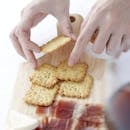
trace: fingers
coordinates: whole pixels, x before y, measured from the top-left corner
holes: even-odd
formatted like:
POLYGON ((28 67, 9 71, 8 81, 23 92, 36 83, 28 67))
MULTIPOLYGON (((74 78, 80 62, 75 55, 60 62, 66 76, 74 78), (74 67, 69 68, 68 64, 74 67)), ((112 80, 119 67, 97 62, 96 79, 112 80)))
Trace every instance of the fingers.
POLYGON ((32 51, 29 50, 29 48, 32 48, 34 51, 35 49, 34 50, 35 47, 35 43, 34 46, 34 48, 29 43, 29 46, 25 44, 20 44, 23 43, 24 40, 21 38, 18 39, 17 34, 16 36, 16 31, 15 30, 17 29, 14 29, 14 30, 10 35, 12 42, 17 52, 31 63, 32 63, 34 69, 35 68, 37 67, 37 61, 32 51))
POLYGON ((22 34, 18 36, 19 40, 20 43, 23 50, 24 54, 26 57, 27 61, 29 61, 33 66, 33 68, 36 68, 37 66, 37 61, 33 53, 34 49, 36 53, 37 48, 36 50, 35 44, 33 44, 30 42, 25 40, 29 39, 28 38, 24 33, 20 33, 22 34), (26 38, 22 38, 25 36, 26 36, 26 38), (31 44, 30 46, 29 43, 30 44, 31 44), (33 45, 32 47, 31 45, 32 45, 33 45))
POLYGON ((65 35, 72 38, 74 40, 76 40, 76 37, 73 33, 73 31, 71 23, 69 16, 65 16, 67 17, 61 17, 63 18, 59 19, 59 26, 64 35, 65 35))
POLYGON ((24 48, 35 52, 40 52, 40 47, 36 44, 34 42, 30 41, 30 34, 27 33, 29 32, 21 31, 20 30, 18 37, 19 37, 19 41, 20 41, 24 48))
POLYGON ((108 28, 102 27, 101 27, 99 31, 98 35, 96 39, 93 47, 93 51, 97 53, 102 53, 106 46, 107 42, 108 41, 111 34, 111 32, 108 28))
POLYGON ((21 31, 23 30, 19 27, 19 30, 17 26, 17 29, 16 27, 10 35, 10 37, 15 48, 18 53, 30 62, 32 63, 34 69, 35 68, 37 67, 37 62, 35 57, 33 53, 33 51, 36 52, 40 52, 40 47, 31 41, 30 40, 30 33, 25 31, 21 31))
POLYGON ((88 21, 90 16, 91 16, 96 6, 96 3, 90 10, 87 15, 81 26, 81 27, 80 31, 81 30, 84 28, 88 21))
POLYGON ((14 47, 18 54, 19 54, 24 58, 26 59, 26 56, 25 56, 22 48, 19 42, 17 37, 15 35, 15 28, 12 33, 11 31, 10 37, 12 41, 14 47))
POLYGON ((116 33, 112 35, 111 36, 111 37, 108 44, 107 49, 107 54, 117 57, 118 57, 121 51, 121 47, 122 37, 122 33, 116 33))
POLYGON ((47 16, 47 14, 43 13, 39 13, 37 14, 32 18, 34 19, 33 22, 32 27, 36 26, 39 22, 47 16))
POLYGON ((80 30, 83 30, 88 21, 90 16, 91 16, 91 10, 87 15, 81 26, 80 30))
POLYGON ((29 61, 32 65, 32 66, 34 69, 37 68, 37 61, 32 51, 25 49, 23 49, 24 51, 25 56, 27 57, 27 61, 29 61))
POLYGON ((33 68, 36 68, 37 66, 37 61, 33 53, 34 52, 40 52, 40 47, 37 47, 39 46, 29 40, 30 38, 28 37, 30 37, 29 33, 25 32, 20 32, 18 36, 19 38, 19 42, 20 42, 23 49, 25 55, 27 59, 33 66, 33 68))
POLYGON ((69 60, 68 64, 71 66, 75 64, 75 62, 76 64, 82 54, 85 48, 85 46, 90 40, 93 33, 97 28, 97 26, 95 22, 94 21, 90 22, 92 21, 88 22, 84 29, 82 30, 78 38, 76 44, 75 42, 75 46, 74 49, 73 49, 71 54, 69 60))

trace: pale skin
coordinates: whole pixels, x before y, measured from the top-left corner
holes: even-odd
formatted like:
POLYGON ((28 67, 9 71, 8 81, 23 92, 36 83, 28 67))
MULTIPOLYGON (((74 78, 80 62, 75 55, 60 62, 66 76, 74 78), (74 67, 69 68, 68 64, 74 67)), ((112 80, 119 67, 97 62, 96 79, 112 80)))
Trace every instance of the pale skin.
POLYGON ((34 55, 34 52, 40 52, 40 48, 37 44, 30 40, 30 36, 31 28, 35 26, 49 14, 53 15, 58 20, 60 28, 64 35, 71 37, 72 39, 76 39, 77 38, 73 35, 72 30, 71 23, 69 17, 69 0, 34 0, 26 6, 23 10, 21 16, 21 20, 11 33, 10 36, 15 49, 18 53, 19 54, 26 59, 31 63, 32 63, 32 67, 35 68, 38 66, 37 63, 37 61, 34 55))
POLYGON ((10 38, 11 36, 12 42, 17 52, 31 63, 32 63, 34 69, 35 68, 37 67, 37 61, 34 55, 34 52, 40 52, 40 48, 37 44, 30 40, 30 36, 31 28, 35 26, 49 14, 50 14, 57 18, 58 22, 59 22, 60 28, 64 35, 68 36, 77 41, 73 50, 68 61, 69 65, 73 65, 78 62, 84 51, 85 46, 86 47, 90 40, 92 35, 97 28, 99 31, 98 35, 94 43, 93 47, 93 51, 96 53, 101 53, 105 48, 107 54, 112 56, 117 57, 124 51, 128 51, 130 47, 130 0, 102 0, 98 1, 90 11, 89 13, 82 24, 79 36, 76 38, 73 33, 69 17, 69 0, 34 0, 24 8, 22 12, 21 19, 21 20, 11 33, 10 38))
POLYGON ((121 53, 122 52, 128 51, 128 50, 130 47, 130 1, 128 0, 100 0, 95 4, 87 16, 82 25, 79 37, 78 37, 74 48, 70 56, 69 61, 69 65, 73 65, 78 62, 78 61, 82 54, 86 45, 87 45, 90 40, 92 35, 97 28, 99 31, 98 35, 94 43, 93 50, 96 53, 102 53, 103 50, 106 49, 106 53, 115 57, 118 57, 121 53))

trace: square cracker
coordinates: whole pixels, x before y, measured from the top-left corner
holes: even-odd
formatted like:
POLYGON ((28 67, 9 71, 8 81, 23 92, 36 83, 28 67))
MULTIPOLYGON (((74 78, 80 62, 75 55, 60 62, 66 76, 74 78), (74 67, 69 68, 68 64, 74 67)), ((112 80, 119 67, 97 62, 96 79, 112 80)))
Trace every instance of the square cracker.
POLYGON ((58 90, 58 86, 56 85, 55 84, 54 88, 50 88, 50 89, 35 85, 33 85, 30 89, 25 96, 25 98, 24 98, 26 103, 28 104, 35 105, 44 106, 48 106, 52 104, 54 100, 58 90))
POLYGON ((70 43, 72 41, 71 38, 63 36, 59 36, 55 38, 50 41, 41 47, 41 51, 45 53, 49 53, 54 51, 58 49, 66 44, 70 43))
POLYGON ((58 81, 58 80, 56 76, 56 68, 52 66, 47 64, 44 64, 41 66, 31 74, 29 78, 32 83, 37 85, 49 88, 53 87, 58 81))
POLYGON ((68 66, 67 62, 64 62, 60 64, 57 69, 57 77, 58 79, 68 81, 68 80, 71 81, 77 81, 75 82, 82 81, 83 80, 86 74, 88 66, 86 65, 88 64, 80 63, 76 64, 73 66, 72 67, 68 66))
POLYGON ((88 75, 84 78, 84 80, 80 82, 65 81, 61 82, 59 92, 60 95, 68 97, 84 98, 88 97, 90 94, 91 89, 93 84, 93 80, 92 76, 88 75))

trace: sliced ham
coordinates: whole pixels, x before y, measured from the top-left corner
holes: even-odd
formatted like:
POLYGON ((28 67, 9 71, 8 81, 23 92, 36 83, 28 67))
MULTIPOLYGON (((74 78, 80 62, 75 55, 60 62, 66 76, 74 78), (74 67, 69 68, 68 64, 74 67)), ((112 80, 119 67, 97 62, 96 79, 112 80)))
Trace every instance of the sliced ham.
POLYGON ((48 107, 46 107, 38 106, 36 110, 36 112, 38 115, 45 114, 47 113, 48 109, 48 107))
POLYGON ((96 128, 100 128, 100 127, 104 122, 104 112, 102 108, 102 106, 98 105, 94 105, 86 104, 88 105, 83 105, 83 109, 80 114, 79 114, 77 110, 78 102, 72 101, 68 101, 61 100, 57 101, 50 106, 48 107, 38 107, 36 113, 41 115, 45 118, 44 119, 41 124, 41 126, 34 130, 96 130, 96 128), (81 116, 76 116, 76 115, 80 115, 81 116))
POLYGON ((67 119, 53 118, 49 118, 47 122, 43 122, 43 124, 34 130, 71 130, 73 121, 72 119, 67 119))
POLYGON ((88 103, 85 107, 84 111, 83 112, 79 118, 79 121, 76 126, 75 130, 83 130, 88 128, 91 127, 95 128, 100 127, 100 126, 103 122, 104 114, 104 112, 101 106, 97 105, 88 105, 88 103))
POLYGON ((57 119, 59 118, 53 119, 54 118, 50 119, 50 120, 47 125, 46 130, 66 130, 67 120, 65 119, 57 119))
POLYGON ((75 107, 75 102, 61 101, 59 101, 57 106, 55 110, 55 115, 57 118, 66 119, 72 118, 74 109, 75 107))
POLYGON ((39 106, 36 108, 36 114, 40 115, 49 116, 53 116, 54 113, 57 106, 57 102, 54 102, 52 105, 47 107, 39 106))

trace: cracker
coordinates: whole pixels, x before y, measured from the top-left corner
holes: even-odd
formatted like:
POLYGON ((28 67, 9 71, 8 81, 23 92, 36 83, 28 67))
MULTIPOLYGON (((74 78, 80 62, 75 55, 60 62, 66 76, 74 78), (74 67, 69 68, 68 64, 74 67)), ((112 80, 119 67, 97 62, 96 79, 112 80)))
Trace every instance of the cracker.
POLYGON ((25 96, 25 98, 24 98, 26 103, 28 104, 35 105, 44 106, 48 106, 52 104, 54 100, 58 90, 58 85, 55 85, 54 88, 50 88, 50 89, 39 86, 33 85, 30 89, 25 96))
POLYGON ((29 78, 32 83, 37 85, 49 88, 53 87, 58 81, 58 80, 56 76, 56 68, 52 66, 47 64, 44 64, 41 66, 31 74, 29 78))
POLYGON ((93 85, 93 80, 92 76, 88 75, 84 78, 84 80, 80 82, 65 81, 63 81, 60 85, 59 94, 63 96, 69 97, 84 98, 88 97, 90 94, 91 89, 93 85))
POLYGON ((71 38, 63 36, 58 36, 60 37, 57 37, 53 39, 41 47, 41 51, 45 53, 49 53, 54 51, 58 49, 66 44, 71 42, 71 38))
POLYGON ((72 81, 77 81, 75 82, 82 81, 83 80, 86 74, 88 66, 86 64, 82 63, 77 64, 73 66, 72 67, 68 66, 67 62, 63 62, 65 63, 62 63, 58 66, 57 71, 57 78, 61 80, 65 80, 69 81, 67 80, 72 81))

